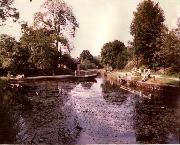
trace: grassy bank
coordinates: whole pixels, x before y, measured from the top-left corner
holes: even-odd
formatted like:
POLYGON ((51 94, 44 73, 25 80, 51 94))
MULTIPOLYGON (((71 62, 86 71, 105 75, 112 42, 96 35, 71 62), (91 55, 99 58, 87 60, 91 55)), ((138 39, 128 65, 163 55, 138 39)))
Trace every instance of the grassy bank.
MULTIPOLYGON (((174 76, 170 76, 161 74, 151 74, 151 78, 144 82, 151 83, 161 85, 167 85, 180 86, 179 78, 174 76)), ((118 80, 119 76, 124 77, 126 76, 132 79, 132 80, 141 81, 142 79, 141 77, 133 76, 132 75, 130 71, 120 70, 113 70, 115 71, 107 72, 106 74, 108 77, 114 80, 118 80)), ((102 69, 99 71, 104 72, 106 71, 102 69)))

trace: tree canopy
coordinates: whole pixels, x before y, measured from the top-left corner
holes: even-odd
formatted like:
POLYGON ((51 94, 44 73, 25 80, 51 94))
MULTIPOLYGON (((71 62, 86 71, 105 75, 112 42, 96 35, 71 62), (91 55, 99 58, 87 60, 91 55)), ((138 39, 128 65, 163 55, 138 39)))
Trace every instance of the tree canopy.
POLYGON ((4 68, 9 68, 12 62, 12 60, 11 59, 13 54, 14 48, 17 43, 15 39, 7 35, 1 35, 0 38, 0 49, 1 63, 1 67, 4 68))
POLYGON ((53 69, 57 68, 59 60, 58 50, 55 48, 53 36, 51 38, 51 34, 50 31, 44 28, 38 29, 33 29, 33 27, 27 27, 24 31, 24 33, 20 39, 20 40, 22 47, 27 48, 30 52, 31 53, 30 58, 30 62, 32 65, 32 67, 34 67, 38 69, 50 69, 55 70, 53 69))
POLYGON ((110 42, 105 44, 101 50, 101 57, 102 57, 101 61, 104 66, 111 66, 113 68, 118 68, 120 69, 124 67, 127 61, 127 49, 123 42, 118 41, 120 40, 116 40, 112 42, 110 42))
POLYGON ((12 73, 24 73, 29 67, 28 58, 29 60, 29 54, 28 50, 21 47, 20 43, 15 40, 16 39, 8 35, 1 35, 0 38, 0 52, 1 64, 1 68, 5 69, 12 73))
MULTIPOLYGON (((79 28, 79 26, 74 14, 73 13, 71 8, 62 0, 46 0, 39 11, 39 12, 36 13, 34 17, 34 26, 37 28, 45 28, 49 30, 52 30, 50 31, 58 36, 62 36, 67 39, 67 42, 65 46, 64 44, 64 48, 65 48, 70 52, 71 49, 70 46, 69 38, 75 36, 75 33, 78 26, 79 28), (68 33, 68 37, 67 35, 68 33)), ((56 47, 60 52, 61 54, 62 49, 60 45, 61 44, 63 44, 57 38, 56 41, 56 47)))
POLYGON ((159 47, 161 44, 162 43, 161 38, 162 30, 164 29, 164 25, 163 22, 165 21, 164 14, 163 10, 159 7, 159 4, 151 0, 145 0, 139 4, 135 13, 134 11, 134 18, 131 25, 131 33, 134 38, 133 40, 133 44, 137 58, 140 57, 142 57, 143 61, 143 63, 149 66, 150 67, 152 67, 156 60, 155 52, 158 51, 159 47))
POLYGON ((65 66, 72 70, 76 70, 77 69, 77 65, 75 59, 74 59, 68 54, 63 54, 62 57, 63 65, 67 65, 65 66))
POLYGON ((81 69, 90 69, 101 68, 102 67, 100 63, 100 61, 98 57, 92 55, 89 50, 83 50, 82 53, 81 53, 79 58, 81 63, 81 69))
POLYGON ((173 67, 173 71, 178 71, 176 72, 180 71, 180 37, 178 37, 180 33, 180 32, 177 27, 177 29, 175 30, 169 30, 167 29, 164 34, 163 32, 162 40, 162 44, 159 51, 157 52, 159 57, 160 62, 158 63, 165 68, 171 67, 172 69, 173 67))
POLYGON ((92 55, 89 51, 90 50, 83 50, 81 54, 80 55, 80 59, 82 62, 86 59, 92 61, 93 60, 93 56, 92 55))
POLYGON ((12 18, 14 22, 15 21, 19 18, 19 13, 16 8, 12 7, 13 1, 15 0, 0 0, 0 26, 4 24, 2 23, 5 22, 8 18, 12 18))

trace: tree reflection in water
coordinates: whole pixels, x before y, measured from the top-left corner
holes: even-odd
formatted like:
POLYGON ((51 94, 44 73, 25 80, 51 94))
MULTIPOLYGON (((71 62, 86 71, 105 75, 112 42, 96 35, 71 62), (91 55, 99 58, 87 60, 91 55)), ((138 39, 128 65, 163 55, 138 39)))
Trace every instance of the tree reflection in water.
POLYGON ((117 105, 121 105, 127 98, 130 93, 122 89, 117 85, 115 85, 115 84, 108 81, 103 81, 105 82, 101 85, 103 93, 104 93, 103 96, 106 101, 112 104, 117 105))
POLYGON ((87 90, 91 88, 93 84, 92 82, 88 82, 86 83, 81 83, 81 85, 84 89, 88 89, 87 90))
POLYGON ((1 144, 14 143, 16 139, 17 129, 16 131, 15 125, 14 118, 12 114, 9 114, 9 111, 7 110, 8 108, 3 105, 5 104, 2 104, 2 100, 0 100, 0 107, 1 105, 0 110, 0 142, 1 144))
MULTIPOLYGON (((78 124, 73 112, 73 108, 72 108, 65 104, 69 101, 67 94, 74 87, 75 83, 51 82, 35 82, 31 83, 23 84, 22 89, 18 90, 19 91, 12 90, 13 96, 15 95, 16 97, 12 97, 8 91, 3 94, 5 96, 10 97, 9 101, 5 104, 3 104, 7 107, 3 109, 3 107, 0 103, 0 143, 25 143, 29 144, 33 143, 35 144, 43 142, 50 143, 73 143, 76 137, 79 133, 78 124), (27 105, 26 99, 32 106, 33 107, 25 110, 25 106, 27 105), (27 98, 23 101, 19 101, 23 98, 27 98), (60 89, 63 93, 58 93, 60 89), (10 106, 6 106, 8 102, 10 106), (14 102, 10 104, 9 102, 14 102), (14 101, 10 101, 13 99, 14 101)), ((0 102, 5 102, 6 99, 0 98, 3 100, 0 102)))
POLYGON ((179 91, 175 91, 167 92, 167 90, 163 90, 165 91, 160 94, 160 96, 156 96, 151 99, 139 98, 136 102, 136 106, 135 108, 136 112, 134 121, 135 121, 134 125, 135 125, 136 134, 136 138, 139 143, 178 143, 179 137, 178 132, 180 117, 178 113, 176 112, 180 112, 179 104, 180 98, 180 94, 176 93, 179 91))
POLYGON ((135 95, 129 92, 123 90, 113 83, 107 82, 101 78, 97 78, 97 83, 84 82, 78 83, 48 81, 42 82, 35 82, 24 84, 22 88, 18 90, 5 90, 0 99, 0 143, 25 143, 29 144, 48 143, 62 143, 64 144, 81 142, 82 140, 86 143, 166 143, 178 143, 178 130, 180 118, 180 91, 174 90, 169 91, 165 90, 150 99, 135 95), (91 136, 90 142, 86 142, 87 134, 91 136))

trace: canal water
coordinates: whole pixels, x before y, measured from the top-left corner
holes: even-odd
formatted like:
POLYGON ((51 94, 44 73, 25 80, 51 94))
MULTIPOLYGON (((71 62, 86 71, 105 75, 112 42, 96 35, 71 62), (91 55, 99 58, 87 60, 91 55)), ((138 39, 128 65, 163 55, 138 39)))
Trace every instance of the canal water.
POLYGON ((1 96, 0 105, 0 143, 17 143, 32 144, 43 143, 52 144, 56 143, 63 144, 98 144, 111 143, 115 144, 122 143, 179 143, 179 139, 180 131, 179 127, 180 119, 180 92, 176 91, 169 92, 165 90, 154 97, 149 98, 141 96, 128 92, 113 84, 101 78, 96 78, 95 82, 68 82, 46 81, 26 83, 23 84, 21 89, 4 92, 3 96, 1 96))

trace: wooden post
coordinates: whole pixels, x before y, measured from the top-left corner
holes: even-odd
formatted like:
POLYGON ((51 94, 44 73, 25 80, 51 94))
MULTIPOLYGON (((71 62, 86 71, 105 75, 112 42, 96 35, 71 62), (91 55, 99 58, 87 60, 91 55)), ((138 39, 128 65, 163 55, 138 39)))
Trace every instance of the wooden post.
POLYGON ((77 66, 77 75, 80 75, 80 63, 78 63, 77 66))

